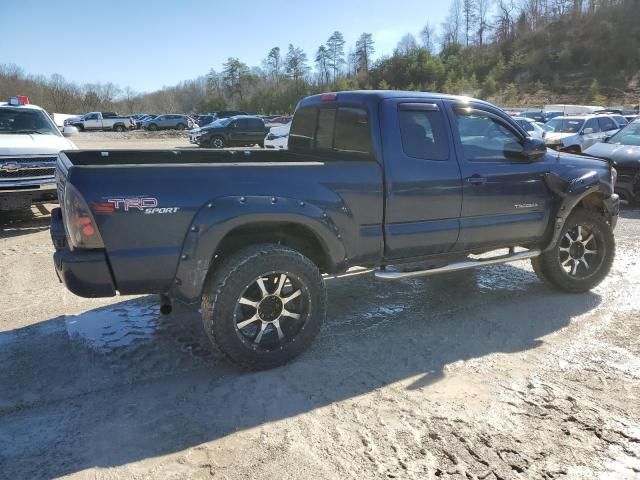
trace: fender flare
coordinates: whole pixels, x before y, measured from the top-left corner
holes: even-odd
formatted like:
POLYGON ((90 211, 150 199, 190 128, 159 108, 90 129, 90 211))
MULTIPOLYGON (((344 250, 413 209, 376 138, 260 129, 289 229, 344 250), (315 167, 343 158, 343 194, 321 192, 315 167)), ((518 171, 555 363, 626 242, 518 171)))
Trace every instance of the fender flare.
POLYGON ((563 178, 553 173, 549 173, 545 174, 544 179, 546 185, 556 196, 559 200, 556 212, 553 230, 550 236, 550 240, 543 249, 543 252, 552 249, 559 239, 566 220, 576 207, 585 197, 598 192, 604 193, 601 189, 601 181, 600 177, 596 171, 589 171, 583 175, 570 181, 563 178))
POLYGON ((199 299, 214 256, 221 241, 236 228, 258 223, 289 223, 302 226, 314 234, 320 242, 327 257, 334 268, 346 262, 346 251, 337 227, 325 209, 301 200, 284 197, 262 196, 226 196, 212 200, 203 206, 194 217, 185 238, 177 267, 171 294, 186 303, 193 303, 199 299))

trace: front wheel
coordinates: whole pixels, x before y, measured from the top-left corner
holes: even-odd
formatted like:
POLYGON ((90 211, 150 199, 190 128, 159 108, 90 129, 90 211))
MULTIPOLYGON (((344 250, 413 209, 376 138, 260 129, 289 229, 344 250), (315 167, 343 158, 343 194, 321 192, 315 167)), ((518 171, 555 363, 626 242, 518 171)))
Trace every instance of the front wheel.
POLYGON ((283 365, 303 352, 312 342, 319 331, 326 313, 326 292, 324 282, 316 265, 296 250, 280 245, 266 244, 244 248, 223 261, 206 283, 202 304, 202 315, 205 329, 211 340, 233 363, 250 370, 263 370, 283 365))
POLYGON ((158 130, 158 126, 155 124, 151 124, 147 127, 149 131, 156 131, 158 130))
POLYGON ((187 127, 184 124, 180 123, 176 125, 176 129, 180 131, 184 130, 187 127))
POLYGON ((536 258, 532 259, 532 266, 539 278, 562 290, 573 293, 579 293, 589 291, 600 283, 606 277, 610 270, 615 256, 615 241, 611 227, 599 213, 591 210, 577 210, 568 217, 563 228, 560 239, 552 248, 536 258))

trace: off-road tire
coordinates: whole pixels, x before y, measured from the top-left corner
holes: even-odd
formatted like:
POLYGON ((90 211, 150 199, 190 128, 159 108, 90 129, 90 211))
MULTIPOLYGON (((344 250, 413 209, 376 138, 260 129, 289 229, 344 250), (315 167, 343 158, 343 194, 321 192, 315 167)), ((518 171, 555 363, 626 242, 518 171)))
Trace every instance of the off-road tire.
POLYGON ((603 281, 610 271, 615 255, 615 241, 612 228, 602 215, 593 210, 579 209, 570 214, 563 227, 559 240, 553 247, 531 261, 533 269, 540 279, 561 290, 572 293, 582 293, 590 290, 603 281), (563 240, 568 233, 575 231, 578 227, 587 228, 593 234, 599 254, 597 258, 582 256, 590 262, 594 262, 583 276, 574 276, 563 267, 561 257, 561 247, 563 240))
POLYGON ((224 354, 231 362, 244 369, 251 370, 262 370, 281 366, 301 354, 312 342, 318 333, 326 315, 326 291, 323 279, 316 265, 309 259, 297 251, 284 246, 273 244, 263 244, 244 248, 231 255, 220 263, 206 281, 202 301, 202 315, 204 328, 214 346, 224 354), (263 349, 247 340, 239 331, 235 314, 241 306, 239 300, 245 295, 246 290, 256 279, 274 272, 282 272, 295 277, 298 284, 303 285, 303 295, 308 296, 307 311, 302 328, 286 344, 267 350, 263 349))

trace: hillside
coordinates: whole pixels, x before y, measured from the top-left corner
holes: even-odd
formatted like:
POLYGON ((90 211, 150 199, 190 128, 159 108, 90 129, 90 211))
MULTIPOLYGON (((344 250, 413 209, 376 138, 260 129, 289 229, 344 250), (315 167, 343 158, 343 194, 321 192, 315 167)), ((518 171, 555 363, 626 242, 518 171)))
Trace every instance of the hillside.
POLYGON ((0 99, 20 92, 51 111, 77 113, 99 109, 126 112, 148 111, 153 113, 202 112, 231 108, 263 113, 290 113, 301 97, 322 91, 379 88, 437 91, 481 97, 502 105, 523 106, 550 103, 586 103, 608 105, 639 105, 640 95, 640 0, 521 0, 516 5, 515 0, 452 0, 449 17, 438 29, 427 23, 418 40, 411 34, 405 35, 392 55, 372 60, 375 49, 375 37, 365 32, 350 49, 340 32, 334 32, 312 57, 291 43, 286 51, 273 46, 260 67, 249 67, 237 58, 229 58, 220 73, 212 69, 203 77, 150 93, 137 93, 128 87, 123 89, 111 83, 77 85, 57 75, 48 78, 26 74, 16 65, 0 65, 0 99))

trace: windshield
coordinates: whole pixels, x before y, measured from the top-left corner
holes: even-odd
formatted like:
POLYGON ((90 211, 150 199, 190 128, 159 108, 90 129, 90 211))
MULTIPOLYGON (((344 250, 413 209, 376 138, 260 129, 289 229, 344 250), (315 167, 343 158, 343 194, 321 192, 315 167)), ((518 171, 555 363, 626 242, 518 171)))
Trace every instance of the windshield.
POLYGON ((617 145, 621 145, 640 146, 640 122, 633 122, 620 131, 618 133, 611 137, 608 143, 617 145))
POLYGON ((584 123, 584 119, 552 119, 543 127, 545 131, 549 132, 560 133, 578 133, 584 123))
POLYGON ((0 108, 0 134, 35 134, 52 135, 61 136, 58 130, 45 113, 39 110, 26 109, 22 108, 0 108))

